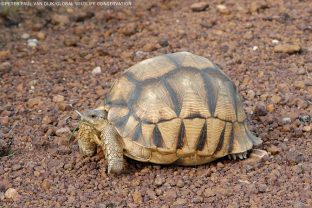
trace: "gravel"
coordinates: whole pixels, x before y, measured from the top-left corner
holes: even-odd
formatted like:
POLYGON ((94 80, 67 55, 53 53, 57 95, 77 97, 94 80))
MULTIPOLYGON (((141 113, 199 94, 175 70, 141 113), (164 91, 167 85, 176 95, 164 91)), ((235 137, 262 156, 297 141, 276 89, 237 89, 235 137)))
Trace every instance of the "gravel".
POLYGON ((160 1, 137 2, 131 7, 114 7, 106 8, 86 6, 82 7, 51 7, 47 8, 23 7, 17 9, 12 21, 0 15, 0 77, 0 149, 12 149, 0 157, 0 204, 4 207, 260 207, 312 207, 312 156, 311 117, 312 113, 311 98, 312 87, 311 82, 312 67, 311 32, 310 27, 310 1, 245 1, 241 0, 217 1, 203 1, 202 6, 194 10, 194 2, 173 0, 168 2, 160 1), (193 167, 167 166, 147 164, 127 159, 125 171, 119 175, 107 175, 106 161, 100 148, 92 158, 81 155, 74 137, 69 143, 69 137, 80 121, 74 110, 83 111, 101 104, 105 93, 124 70, 142 60, 158 55, 178 51, 188 51, 208 58, 223 68, 224 72, 236 83, 248 115, 247 122, 252 131, 264 140, 257 153, 251 152, 248 159, 234 161, 224 158, 210 164, 193 167), (41 41, 33 48, 26 45, 30 37, 41 41), (231 12, 224 14, 216 7, 221 3, 231 12), (93 77, 91 71, 97 66, 101 66, 101 73, 93 77), (291 122, 283 122, 283 118, 290 118, 291 122), (30 35, 24 39, 20 38, 26 33, 30 35), (252 50, 255 45, 258 50, 252 50))

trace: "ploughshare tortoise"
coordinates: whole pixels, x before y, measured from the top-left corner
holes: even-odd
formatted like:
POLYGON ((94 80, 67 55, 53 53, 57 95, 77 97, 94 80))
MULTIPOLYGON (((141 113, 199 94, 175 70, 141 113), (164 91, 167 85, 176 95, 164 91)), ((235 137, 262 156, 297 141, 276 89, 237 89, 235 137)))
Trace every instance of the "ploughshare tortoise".
POLYGON ((227 155, 233 159, 242 159, 247 157, 247 153, 253 146, 262 143, 261 139, 253 135, 248 129, 246 116, 241 99, 233 82, 222 72, 220 68, 207 59, 188 52, 180 52, 158 56, 145 60, 129 68, 114 84, 104 100, 104 105, 94 110, 89 110, 82 114, 82 122, 78 135, 78 142, 81 152, 90 156, 95 154, 97 144, 102 147, 108 162, 108 172, 118 173, 122 171, 124 160, 124 155, 135 160, 159 164, 198 165, 207 163, 227 155))

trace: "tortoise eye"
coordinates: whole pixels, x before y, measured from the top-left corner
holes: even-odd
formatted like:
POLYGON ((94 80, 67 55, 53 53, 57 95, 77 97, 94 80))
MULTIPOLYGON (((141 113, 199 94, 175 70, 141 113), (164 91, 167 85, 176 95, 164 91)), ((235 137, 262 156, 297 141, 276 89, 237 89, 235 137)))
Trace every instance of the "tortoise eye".
POLYGON ((91 115, 91 118, 96 118, 96 115, 91 115))

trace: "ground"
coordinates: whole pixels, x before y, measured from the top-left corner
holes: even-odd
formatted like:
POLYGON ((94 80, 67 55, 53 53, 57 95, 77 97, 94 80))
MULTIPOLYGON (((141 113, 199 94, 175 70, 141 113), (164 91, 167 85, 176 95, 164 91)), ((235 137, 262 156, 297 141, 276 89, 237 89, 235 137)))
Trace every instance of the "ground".
POLYGON ((312 138, 311 134, 312 96, 312 8, 310 0, 270 0, 264 1, 232 0, 225 1, 213 0, 195 5, 188 0, 157 1, 135 1, 133 6, 99 7, 19 7, 2 13, 0 20, 0 152, 0 207, 211 207, 312 207, 312 138), (253 158, 243 161, 232 161, 225 158, 209 164, 196 167, 163 166, 141 163, 128 159, 126 169, 122 175, 106 175, 106 163, 102 151, 91 157, 84 157, 79 152, 76 139, 68 139, 80 120, 74 110, 82 111, 100 105, 106 92, 123 71, 135 63, 150 57, 175 51, 188 51, 208 58, 222 67, 224 71, 235 82, 243 99, 251 130, 263 139, 263 144, 257 148, 267 151, 269 155, 260 159, 253 158))

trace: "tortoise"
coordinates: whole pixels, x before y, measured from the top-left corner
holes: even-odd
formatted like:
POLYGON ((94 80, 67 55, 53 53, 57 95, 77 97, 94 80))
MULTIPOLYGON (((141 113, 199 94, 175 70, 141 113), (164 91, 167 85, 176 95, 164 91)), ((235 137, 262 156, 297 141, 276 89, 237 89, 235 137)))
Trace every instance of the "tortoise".
POLYGON ((78 144, 82 153, 89 156, 95 154, 97 145, 102 146, 108 165, 108 173, 120 173, 124 165, 123 155, 138 161, 160 164, 174 164, 186 166, 191 166, 205 164, 227 155, 232 159, 242 159, 247 158, 247 151, 262 143, 261 139, 257 137, 248 129, 246 116, 241 99, 234 84, 217 65, 205 58, 188 52, 179 52, 162 55, 142 61, 126 70, 114 84, 104 98, 104 104, 96 109, 85 111, 81 116, 82 123, 78 133, 78 144))

